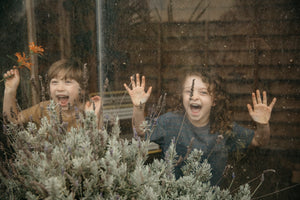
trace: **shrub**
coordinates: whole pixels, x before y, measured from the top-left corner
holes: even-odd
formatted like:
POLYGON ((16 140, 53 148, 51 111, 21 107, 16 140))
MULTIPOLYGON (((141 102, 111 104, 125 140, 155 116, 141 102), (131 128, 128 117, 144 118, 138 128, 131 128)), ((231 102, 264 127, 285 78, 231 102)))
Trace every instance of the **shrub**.
POLYGON ((250 190, 248 185, 241 186, 238 192, 232 194, 226 189, 222 190, 217 186, 211 186, 209 180, 211 176, 210 167, 206 160, 199 162, 203 153, 196 149, 190 153, 183 169, 184 176, 176 180, 173 172, 177 159, 174 144, 170 146, 164 159, 155 159, 151 164, 145 164, 148 157, 149 140, 142 140, 138 137, 134 137, 130 140, 119 138, 120 130, 117 118, 110 133, 105 130, 98 130, 96 124, 96 116, 89 112, 79 118, 78 123, 82 124, 81 128, 72 128, 70 132, 65 131, 65 126, 59 122, 53 101, 49 107, 50 119, 43 118, 39 128, 33 123, 29 123, 25 129, 12 124, 6 126, 6 132, 10 140, 11 147, 14 151, 13 156, 1 163, 1 171, 0 175, 2 192, 1 199, 148 199, 250 199, 250 190))

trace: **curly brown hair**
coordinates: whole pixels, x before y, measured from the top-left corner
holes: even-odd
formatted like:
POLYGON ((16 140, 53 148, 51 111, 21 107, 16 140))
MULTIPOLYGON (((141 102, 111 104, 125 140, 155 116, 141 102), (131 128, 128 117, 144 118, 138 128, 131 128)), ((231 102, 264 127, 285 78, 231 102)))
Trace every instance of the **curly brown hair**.
MULTIPOLYGON (((210 133, 229 134, 232 129, 232 115, 233 113, 230 107, 230 99, 225 89, 225 85, 223 80, 217 73, 212 71, 206 67, 190 67, 188 68, 181 69, 181 72, 178 74, 181 74, 180 80, 178 82, 179 84, 183 84, 190 75, 199 76, 203 82, 208 84, 208 92, 212 95, 215 106, 211 107, 210 118, 210 133)), ((177 88, 181 89, 177 91, 177 98, 180 102, 176 105, 178 105, 174 111, 183 113, 185 112, 183 104, 182 93, 183 90, 182 85, 177 88)))

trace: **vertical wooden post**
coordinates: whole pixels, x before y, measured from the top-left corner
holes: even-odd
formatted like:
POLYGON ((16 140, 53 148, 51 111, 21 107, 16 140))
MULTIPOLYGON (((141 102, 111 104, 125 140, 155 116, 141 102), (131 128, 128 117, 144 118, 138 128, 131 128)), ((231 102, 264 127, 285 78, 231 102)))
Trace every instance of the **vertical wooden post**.
MULTIPOLYGON (((35 42, 36 45, 36 29, 35 25, 34 6, 34 0, 25 0, 25 4, 27 20, 28 41, 29 43, 31 42, 35 42)), ((39 89, 38 78, 38 65, 37 56, 35 55, 31 55, 31 61, 33 65, 31 71, 31 78, 33 81, 34 86, 31 87, 32 105, 39 103, 39 98, 38 93, 39 89)))
POLYGON ((61 59, 69 58, 71 55, 71 40, 70 25, 68 13, 67 14, 63 6, 64 1, 58 1, 57 9, 59 14, 58 25, 60 35, 59 36, 59 43, 60 49, 61 59))
MULTIPOLYGON (((104 97, 103 92, 104 92, 103 87, 104 80, 103 79, 103 44, 102 23, 102 0, 96 0, 96 19, 97 37, 97 49, 98 67, 98 73, 99 81, 98 85, 99 91, 101 97, 104 97)), ((104 102, 104 99, 103 100, 104 102)))
POLYGON ((208 55, 208 51, 209 35, 209 22, 207 18, 204 23, 205 23, 205 37, 204 41, 205 39, 204 44, 205 42, 204 51, 204 64, 205 66, 203 67, 207 67, 209 66, 208 55))
POLYGON ((173 22, 173 4, 172 0, 169 0, 168 9, 168 20, 169 22, 173 22))
POLYGON ((253 86, 253 90, 255 90, 258 88, 259 82, 259 72, 258 74, 259 68, 259 47, 257 43, 257 38, 259 38, 258 32, 259 30, 259 21, 258 16, 259 18, 258 11, 258 4, 259 3, 255 2, 254 8, 254 12, 253 29, 254 30, 253 33, 254 37, 253 42, 254 64, 254 70, 253 74, 254 78, 253 86))
POLYGON ((162 82, 162 44, 163 40, 162 29, 162 22, 160 21, 158 25, 157 38, 158 43, 157 52, 157 62, 159 74, 158 78, 157 89, 158 87, 156 99, 158 99, 161 94, 162 82))

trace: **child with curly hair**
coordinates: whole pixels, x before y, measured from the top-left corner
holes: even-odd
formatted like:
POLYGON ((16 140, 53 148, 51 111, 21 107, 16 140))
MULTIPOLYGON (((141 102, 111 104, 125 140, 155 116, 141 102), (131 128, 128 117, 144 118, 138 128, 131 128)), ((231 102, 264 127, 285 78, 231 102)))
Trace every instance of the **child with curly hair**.
MULTIPOLYGON (((60 113, 61 119, 67 126, 67 131, 72 127, 77 127, 76 118, 79 112, 88 111, 94 111, 97 116, 99 129, 101 125, 100 107, 101 109, 101 98, 98 96, 92 97, 89 101, 85 102, 85 98, 81 98, 85 95, 85 89, 83 85, 84 82, 83 67, 80 62, 74 59, 62 59, 52 64, 48 71, 48 77, 50 81, 49 86, 50 97, 57 105, 57 112, 60 113)), ((20 112, 17 107, 16 98, 17 89, 20 82, 20 77, 18 69, 14 68, 4 73, 5 82, 5 86, 3 104, 3 114, 5 119, 16 124, 24 124, 30 122, 34 122, 40 126, 41 120, 45 115, 49 120, 49 114, 47 108, 51 101, 44 101, 20 112)))
MULTIPOLYGON (((216 185, 221 178, 227 162, 229 152, 235 150, 252 146, 262 146, 268 144, 270 137, 270 132, 269 121, 272 109, 276 101, 275 97, 269 105, 267 105, 267 93, 263 91, 262 98, 259 90, 252 94, 253 107, 249 104, 247 105, 250 116, 256 123, 257 127, 255 131, 243 127, 232 121, 230 107, 230 103, 219 79, 210 75, 204 70, 196 70, 186 73, 182 82, 181 93, 183 111, 168 112, 160 116, 154 124, 152 133, 145 133, 140 125, 145 120, 144 113, 145 104, 149 98, 152 90, 151 86, 145 93, 145 78, 143 75, 141 82, 139 74, 136 74, 136 79, 131 77, 132 89, 125 84, 124 85, 130 96, 133 104, 133 125, 139 136, 145 136, 160 146, 163 154, 166 152, 171 142, 175 140, 176 151, 182 161, 183 161, 190 149, 201 149, 203 152, 203 159, 208 159, 212 169, 212 176, 211 183, 216 185)), ((180 162, 175 168, 175 175, 177 179, 182 175, 181 168, 184 162, 180 162)))

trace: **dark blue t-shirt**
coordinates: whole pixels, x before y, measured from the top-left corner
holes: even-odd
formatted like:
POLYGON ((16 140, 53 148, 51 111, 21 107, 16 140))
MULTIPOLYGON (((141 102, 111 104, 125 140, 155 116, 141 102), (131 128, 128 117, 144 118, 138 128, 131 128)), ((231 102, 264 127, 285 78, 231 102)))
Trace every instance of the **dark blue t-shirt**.
MULTIPOLYGON (((218 137, 218 133, 211 134, 209 125, 202 127, 196 127, 185 117, 179 113, 168 112, 158 118, 150 137, 150 140, 158 144, 162 150, 163 154, 168 150, 169 146, 173 139, 177 140, 176 147, 176 151, 179 156, 185 157, 187 150, 187 146, 191 145, 191 139, 194 138, 192 145, 192 147, 203 151, 202 159, 208 159, 212 169, 212 179, 210 180, 212 184, 216 184, 221 177, 225 168, 228 156, 228 152, 247 148, 250 144, 254 135, 254 131, 249 129, 244 128, 233 122, 232 132, 223 136, 221 140, 218 137), (181 133, 179 135, 180 129, 181 133)), ((178 179, 182 174, 180 168, 184 163, 183 163, 175 168, 175 175, 178 179)))

